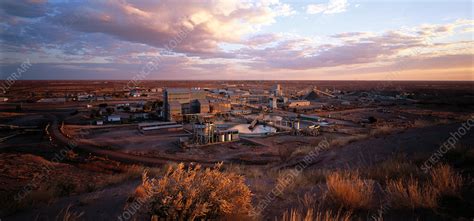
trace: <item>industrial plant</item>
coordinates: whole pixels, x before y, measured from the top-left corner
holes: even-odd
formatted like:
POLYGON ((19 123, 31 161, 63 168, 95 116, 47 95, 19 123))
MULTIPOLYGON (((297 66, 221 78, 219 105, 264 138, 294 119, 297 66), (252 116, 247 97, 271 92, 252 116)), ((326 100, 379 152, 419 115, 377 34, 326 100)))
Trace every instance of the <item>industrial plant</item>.
POLYGON ((315 115, 310 116, 300 113, 305 111, 322 109, 320 103, 310 101, 324 96, 331 100, 336 98, 329 91, 325 92, 314 88, 306 92, 288 92, 288 97, 279 83, 275 84, 268 90, 248 90, 236 87, 214 88, 163 88, 163 105, 159 114, 168 123, 148 123, 146 127, 140 125, 141 131, 162 130, 181 128, 188 132, 190 136, 179 138, 180 146, 185 148, 196 147, 240 140, 239 138, 254 137, 262 137, 283 134, 289 134, 295 136, 317 136, 321 127, 328 127, 332 125, 315 115), (303 96, 291 96, 299 93, 303 93, 303 96))
MULTIPOLYGON (((435 87, 453 87, 449 84, 413 82, 400 83, 406 90, 374 90, 381 86, 376 81, 355 89, 353 84, 345 82, 252 81, 150 82, 131 88, 123 88, 124 82, 51 82, 37 84, 34 95, 30 84, 21 81, 17 86, 16 96, 6 96, 0 105, 6 110, 0 130, 6 133, 0 140, 5 157, 1 163, 6 164, 5 168, 28 168, 33 178, 38 171, 37 163, 53 169, 58 176, 50 176, 52 184, 45 182, 46 186, 36 190, 41 197, 51 188, 55 189, 55 195, 67 195, 66 199, 73 199, 75 193, 83 194, 75 208, 82 208, 82 203, 104 189, 104 194, 121 193, 114 185, 128 186, 127 177, 132 177, 134 183, 147 171, 153 170, 160 176, 167 171, 167 166, 178 166, 184 162, 183 170, 187 171, 195 165, 201 165, 204 171, 219 165, 225 167, 217 170, 245 176, 245 181, 257 199, 265 199, 273 187, 293 173, 292 168, 304 168, 300 177, 290 177, 298 187, 284 196, 291 202, 300 202, 302 198, 311 199, 313 195, 299 196, 300 190, 320 194, 312 187, 321 186, 321 180, 329 179, 325 173, 333 174, 349 165, 358 173, 365 172, 372 177, 361 183, 385 182, 389 173, 380 174, 379 165, 387 170, 412 170, 407 167, 418 168, 397 155, 401 152, 414 159, 427 148, 437 149, 435 143, 442 141, 443 134, 448 134, 458 127, 458 122, 468 122, 473 111, 466 113, 464 107, 472 103, 468 97, 459 97, 457 93, 431 89, 435 87), (55 161, 56 156, 64 156, 61 163, 48 163, 55 161), (67 181, 79 178, 74 187, 67 181), (440 101, 438 94, 443 94, 447 101, 440 101), (45 159, 28 154, 31 150, 45 159), (441 102, 453 103, 449 108, 441 102), (401 159, 392 167, 394 159, 401 159), (421 134, 430 139, 420 139, 421 134), (104 182, 103 177, 111 181, 104 182)), ((22 179, 7 180, 6 176, 2 179, 13 189, 22 179)), ((459 83, 458 87, 468 92, 472 85, 459 83)), ((123 195, 122 203, 128 201, 128 195, 123 195)), ((426 161, 424 165, 432 165, 433 161, 426 161)), ((426 178, 426 174, 418 173, 420 177, 426 178)), ((469 140, 462 145, 473 144, 469 140)))

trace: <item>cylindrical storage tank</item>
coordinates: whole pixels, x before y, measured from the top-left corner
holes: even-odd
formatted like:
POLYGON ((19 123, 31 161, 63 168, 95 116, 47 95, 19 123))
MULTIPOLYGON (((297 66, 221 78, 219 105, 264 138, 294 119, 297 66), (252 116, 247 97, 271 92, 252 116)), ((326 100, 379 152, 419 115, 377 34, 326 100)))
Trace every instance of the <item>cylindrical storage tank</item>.
POLYGON ((294 124, 294 129, 299 130, 300 128, 300 122, 299 121, 295 121, 294 124))
POLYGON ((218 137, 220 137, 219 141, 221 142, 225 142, 225 134, 222 134, 218 137))
POLYGON ((232 133, 232 140, 235 140, 239 139, 239 134, 238 133, 234 133, 233 135, 232 133))
POLYGON ((284 119, 280 116, 273 116, 272 119, 274 121, 280 121, 284 119))
POLYGON ((227 140, 225 141, 232 141, 232 135, 233 134, 229 133, 227 135, 227 140))

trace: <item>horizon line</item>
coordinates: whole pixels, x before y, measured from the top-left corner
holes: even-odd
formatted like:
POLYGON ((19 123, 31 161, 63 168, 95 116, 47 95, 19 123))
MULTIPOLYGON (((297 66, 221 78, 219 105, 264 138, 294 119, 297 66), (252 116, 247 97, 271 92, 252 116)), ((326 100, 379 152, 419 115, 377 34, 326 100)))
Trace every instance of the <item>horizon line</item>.
MULTIPOLYGON (((319 80, 309 79, 211 79, 169 79, 153 79, 141 80, 119 79, 18 79, 14 81, 133 81, 137 82, 158 81, 342 81, 348 81, 371 82, 379 81, 396 82, 467 82, 474 82, 474 79, 468 80, 439 80, 435 79, 417 80, 385 80, 379 79, 371 80, 373 79, 368 80, 354 79, 343 80, 337 79, 332 80, 332 79, 319 80)), ((1 81, 5 81, 8 79, 0 79, 1 81)))

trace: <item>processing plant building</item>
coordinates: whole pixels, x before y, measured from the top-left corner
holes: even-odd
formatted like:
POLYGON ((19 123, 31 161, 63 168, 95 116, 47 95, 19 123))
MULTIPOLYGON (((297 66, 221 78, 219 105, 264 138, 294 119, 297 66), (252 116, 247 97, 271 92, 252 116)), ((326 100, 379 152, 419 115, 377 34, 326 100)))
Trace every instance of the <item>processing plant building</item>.
POLYGON ((206 97, 206 92, 202 90, 198 89, 178 88, 169 88, 164 91, 163 95, 164 115, 167 121, 176 120, 180 120, 184 114, 188 114, 209 113, 209 103, 206 97))

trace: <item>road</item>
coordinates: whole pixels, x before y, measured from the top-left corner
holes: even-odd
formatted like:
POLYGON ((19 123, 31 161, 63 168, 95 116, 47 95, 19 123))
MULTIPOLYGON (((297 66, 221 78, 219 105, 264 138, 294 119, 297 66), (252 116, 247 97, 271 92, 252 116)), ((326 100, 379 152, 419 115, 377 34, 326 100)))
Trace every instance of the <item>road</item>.
POLYGON ((51 136, 54 140, 60 144, 65 146, 69 145, 76 144, 74 148, 77 150, 97 156, 105 157, 112 160, 125 163, 138 164, 142 164, 148 166, 160 166, 166 164, 170 162, 177 162, 198 163, 204 166, 212 166, 219 161, 207 160, 200 160, 198 161, 186 159, 178 159, 162 157, 154 157, 136 156, 121 152, 110 150, 102 149, 99 147, 88 144, 81 143, 71 138, 69 138, 62 133, 59 128, 60 126, 58 116, 51 114, 46 114, 47 118, 50 119, 51 125, 48 129, 51 136))

